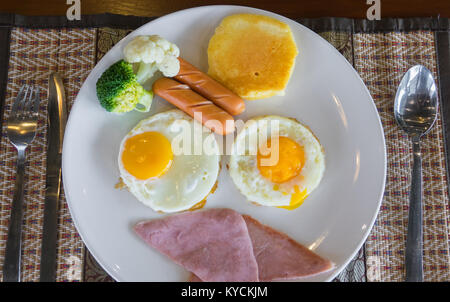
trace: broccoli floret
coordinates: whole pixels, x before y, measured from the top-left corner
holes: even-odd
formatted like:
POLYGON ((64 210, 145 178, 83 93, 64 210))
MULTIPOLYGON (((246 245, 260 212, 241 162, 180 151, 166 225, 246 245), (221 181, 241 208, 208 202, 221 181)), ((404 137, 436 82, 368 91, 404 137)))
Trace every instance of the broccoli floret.
POLYGON ((124 60, 120 60, 112 65, 101 75, 96 84, 97 95, 101 105, 104 108, 109 112, 122 113, 128 112, 134 109, 145 112, 149 111, 152 101, 153 93, 145 90, 137 81, 137 78, 133 71, 132 65, 124 60))

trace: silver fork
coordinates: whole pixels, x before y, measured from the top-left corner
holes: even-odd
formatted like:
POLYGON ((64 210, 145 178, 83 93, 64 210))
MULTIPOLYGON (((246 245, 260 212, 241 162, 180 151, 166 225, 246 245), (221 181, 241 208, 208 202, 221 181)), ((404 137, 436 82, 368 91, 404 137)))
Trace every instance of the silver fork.
POLYGON ((39 91, 39 87, 24 84, 21 88, 12 107, 11 113, 8 119, 6 127, 6 132, 10 142, 14 145, 18 153, 15 189, 12 206, 6 248, 3 270, 3 281, 11 282, 16 281, 20 281, 21 275, 21 256, 22 234, 23 206, 23 189, 24 171, 26 159, 26 148, 31 144, 35 137, 37 127, 39 103, 40 103, 39 91))

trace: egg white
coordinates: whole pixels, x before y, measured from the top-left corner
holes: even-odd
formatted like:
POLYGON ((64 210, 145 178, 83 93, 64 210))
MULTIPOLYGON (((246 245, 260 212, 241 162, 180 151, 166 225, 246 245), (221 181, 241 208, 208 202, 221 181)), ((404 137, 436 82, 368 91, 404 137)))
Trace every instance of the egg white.
POLYGON ((242 194, 250 201, 265 206, 289 206, 291 201, 291 197, 296 191, 296 185, 301 193, 305 190, 307 195, 311 194, 318 186, 323 176, 325 169, 325 155, 323 149, 318 140, 310 130, 294 119, 271 115, 269 116, 258 117, 247 121, 242 129, 236 137, 233 146, 228 166, 230 175, 233 181, 242 194), (260 140, 252 139, 265 132, 262 137, 270 138, 273 127, 264 127, 265 123, 269 126, 272 120, 278 122, 278 135, 287 137, 294 141, 303 147, 305 156, 305 163, 299 174, 293 178, 283 183, 277 184, 262 175, 259 170, 257 164, 257 152, 261 144, 260 140))
MULTIPOLYGON (((218 144, 210 130, 199 123, 183 112, 177 109, 173 109, 152 116, 139 122, 122 140, 119 153, 118 162, 121 177, 130 192, 141 202, 156 211, 169 213, 187 210, 205 199, 212 191, 216 183, 220 169, 220 154, 218 144), (167 171, 159 177, 142 180, 137 179, 126 170, 121 160, 126 140, 131 137, 148 131, 155 131, 163 135, 171 142, 174 153, 172 163, 167 171), (205 152, 196 152, 202 154, 179 154, 174 143, 180 135, 187 123, 193 127, 200 127, 202 140, 194 140, 194 135, 191 135, 192 150, 202 144, 207 138, 209 149, 205 152)), ((182 143, 176 144, 183 147, 182 143)))

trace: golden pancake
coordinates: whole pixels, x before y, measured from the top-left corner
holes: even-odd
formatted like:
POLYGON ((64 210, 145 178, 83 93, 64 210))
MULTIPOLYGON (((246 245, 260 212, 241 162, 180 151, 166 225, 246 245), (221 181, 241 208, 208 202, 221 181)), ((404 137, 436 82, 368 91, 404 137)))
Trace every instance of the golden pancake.
POLYGON ((208 51, 209 74, 244 99, 249 100, 260 99, 283 94, 293 69, 298 51, 291 31, 288 25, 276 19, 266 16, 250 14, 236 14, 224 18, 221 23, 216 29, 215 33, 209 42, 208 51))

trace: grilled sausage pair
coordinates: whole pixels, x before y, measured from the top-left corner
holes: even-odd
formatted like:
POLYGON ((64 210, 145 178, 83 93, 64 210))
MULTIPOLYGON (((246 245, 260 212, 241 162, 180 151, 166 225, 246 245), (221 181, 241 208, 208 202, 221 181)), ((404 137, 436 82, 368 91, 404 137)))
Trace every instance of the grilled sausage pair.
POLYGON ((245 110, 245 103, 240 97, 183 59, 179 58, 180 64, 180 72, 174 77, 176 80, 169 78, 162 78, 156 81, 153 85, 153 89, 154 93, 168 101, 191 116, 216 133, 223 135, 234 132, 235 125, 233 115, 237 115, 241 113, 245 110))

